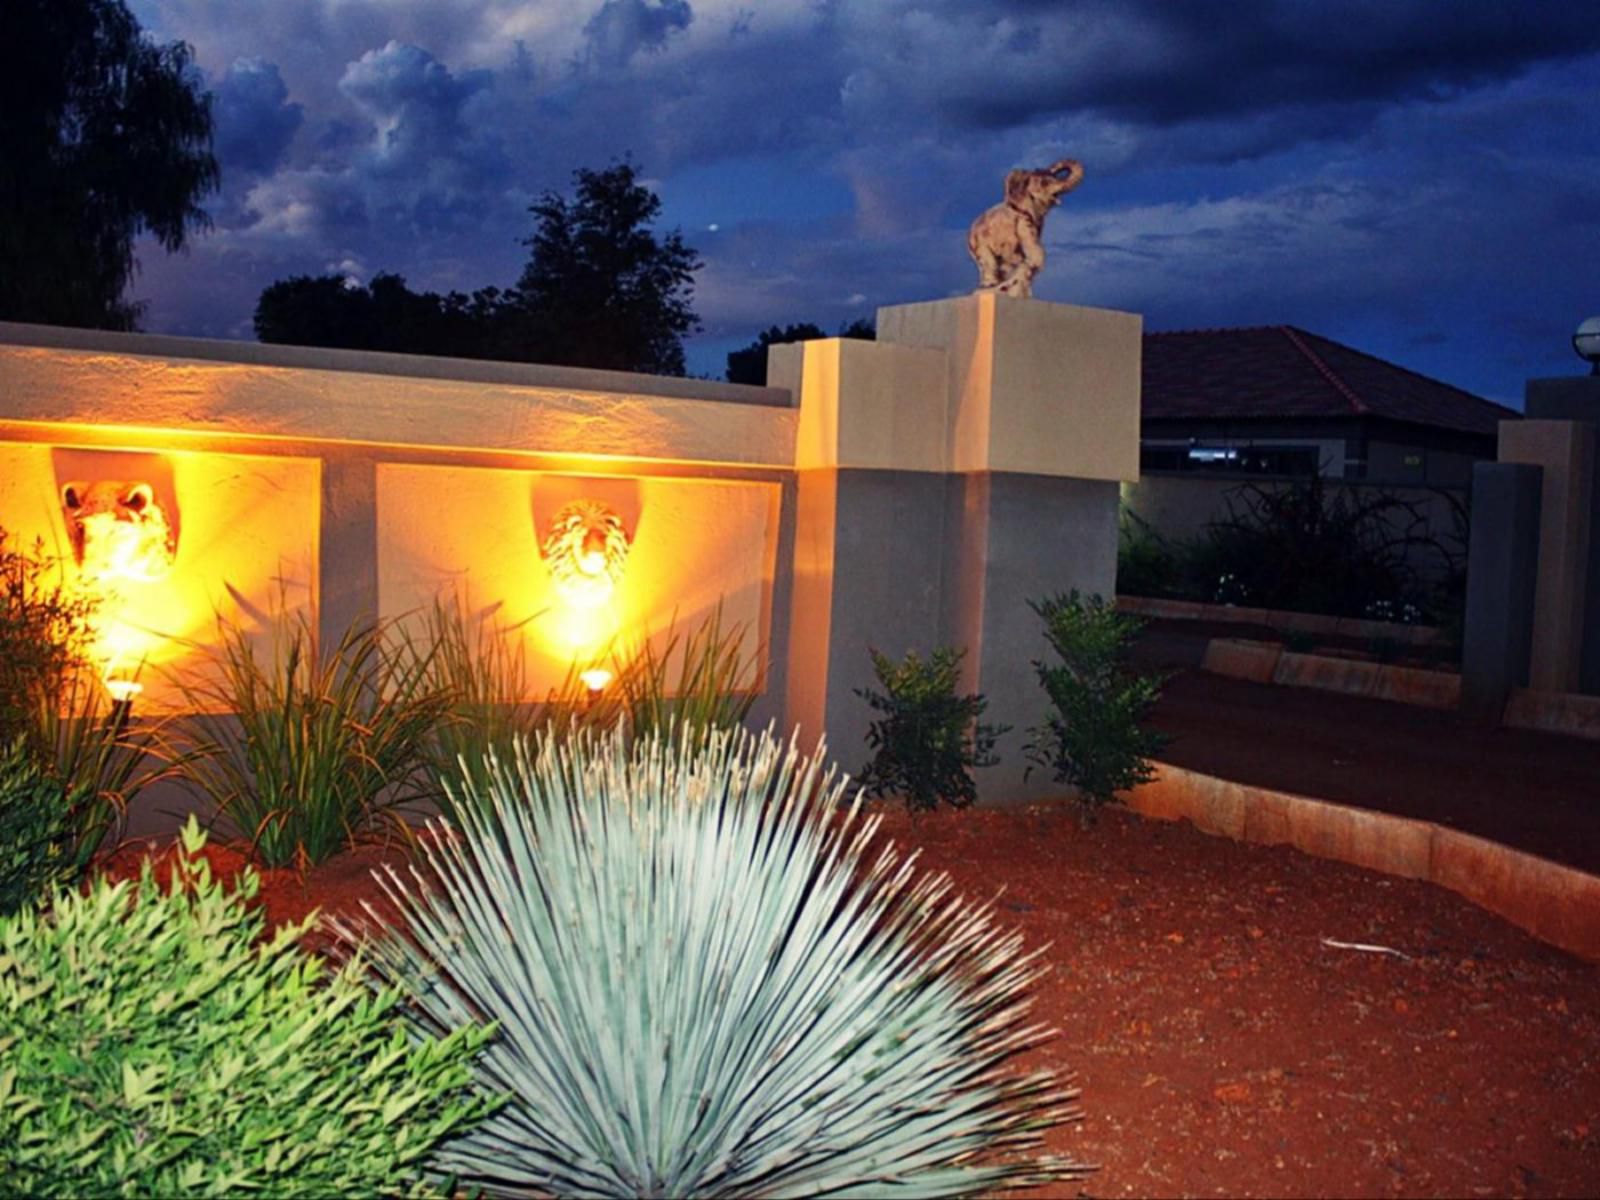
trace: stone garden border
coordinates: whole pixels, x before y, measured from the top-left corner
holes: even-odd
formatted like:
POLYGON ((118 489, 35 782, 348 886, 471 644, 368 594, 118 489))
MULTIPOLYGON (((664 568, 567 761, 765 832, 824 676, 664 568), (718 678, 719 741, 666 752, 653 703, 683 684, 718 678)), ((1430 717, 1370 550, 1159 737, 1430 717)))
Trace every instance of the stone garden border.
POLYGON ((1128 793, 1126 806, 1147 819, 1188 820, 1205 833, 1263 845, 1288 844, 1305 853, 1406 878, 1420 879, 1449 889, 1550 944, 1586 960, 1600 963, 1600 877, 1431 822, 1341 805, 1309 797, 1231 782, 1160 762, 1156 779, 1128 793))

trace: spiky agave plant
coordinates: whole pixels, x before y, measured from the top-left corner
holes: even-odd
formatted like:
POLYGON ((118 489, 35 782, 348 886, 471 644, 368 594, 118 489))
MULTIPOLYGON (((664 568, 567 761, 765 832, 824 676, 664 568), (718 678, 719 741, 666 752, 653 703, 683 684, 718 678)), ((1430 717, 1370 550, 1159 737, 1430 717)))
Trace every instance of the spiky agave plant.
POLYGON ((866 853, 879 821, 839 807, 845 784, 821 763, 766 736, 720 732, 700 743, 644 738, 630 752, 619 733, 518 747, 513 763, 494 762, 483 802, 460 804, 460 832, 435 831, 409 885, 391 870, 385 884, 410 926, 367 950, 380 978, 405 987, 427 1030, 495 1019, 501 1029, 477 1065, 478 1086, 512 1099, 475 1131, 443 1147, 435 1166, 490 1194, 633 1196, 965 1195, 1085 1173, 1068 1160, 1023 1157, 1046 1128, 1074 1116, 1073 1093, 1048 1074, 1013 1074, 1007 1060, 1052 1034, 1029 1020, 1027 989, 1045 968, 983 908, 953 898, 948 878, 920 876, 890 847, 866 853))

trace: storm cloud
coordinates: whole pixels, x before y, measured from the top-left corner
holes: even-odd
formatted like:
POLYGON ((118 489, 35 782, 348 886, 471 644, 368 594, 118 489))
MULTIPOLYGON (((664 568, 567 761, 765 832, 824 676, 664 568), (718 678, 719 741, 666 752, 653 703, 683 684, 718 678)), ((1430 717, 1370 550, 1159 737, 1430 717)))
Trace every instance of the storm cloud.
POLYGON ((1599 303, 1586 265, 1600 260, 1600 30, 1589 5, 1553 0, 1535 7, 1367 0, 1324 4, 1274 0, 762 0, 286 0, 240 12, 205 0, 133 0, 134 12, 155 36, 189 40, 215 97, 224 189, 214 231, 181 260, 146 251, 139 289, 150 329, 238 335, 264 283, 297 270, 400 271, 417 286, 469 288, 516 278, 533 198, 568 185, 573 170, 630 154, 705 261, 696 298, 707 329, 691 349, 691 368, 716 373, 723 353, 766 325, 807 319, 832 326, 886 304, 959 293, 973 285, 962 237, 968 220, 995 199, 1005 169, 1071 155, 1087 163, 1088 180, 1051 219, 1041 297, 1138 309, 1152 328, 1273 321, 1303 324, 1499 399, 1517 400, 1524 375, 1565 371, 1565 333, 1599 303))

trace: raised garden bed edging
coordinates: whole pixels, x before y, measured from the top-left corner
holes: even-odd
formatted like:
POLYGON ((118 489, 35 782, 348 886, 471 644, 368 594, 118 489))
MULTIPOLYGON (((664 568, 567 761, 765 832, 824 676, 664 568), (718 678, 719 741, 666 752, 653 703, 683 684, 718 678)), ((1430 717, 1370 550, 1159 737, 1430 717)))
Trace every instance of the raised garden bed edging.
POLYGON ((1146 597, 1117 595, 1116 604, 1118 610, 1145 617, 1184 620, 1201 620, 1266 626, 1288 632, 1299 632, 1373 640, 1386 639, 1396 643, 1416 646, 1442 644, 1447 640, 1443 632, 1434 627, 1307 613, 1146 597))
POLYGON ((1232 782, 1160 762, 1156 779, 1128 793, 1127 807, 1145 817, 1160 820, 1187 819, 1204 832, 1246 842, 1269 845, 1288 844, 1305 853, 1444 887, 1554 946, 1591 962, 1600 962, 1600 877, 1476 836, 1425 821, 1345 806, 1309 797, 1232 782))
POLYGON ((1459 706, 1461 679, 1456 673, 1288 651, 1277 643, 1219 637, 1208 642, 1202 661, 1203 670, 1253 682, 1312 688, 1439 709, 1451 710, 1459 706))

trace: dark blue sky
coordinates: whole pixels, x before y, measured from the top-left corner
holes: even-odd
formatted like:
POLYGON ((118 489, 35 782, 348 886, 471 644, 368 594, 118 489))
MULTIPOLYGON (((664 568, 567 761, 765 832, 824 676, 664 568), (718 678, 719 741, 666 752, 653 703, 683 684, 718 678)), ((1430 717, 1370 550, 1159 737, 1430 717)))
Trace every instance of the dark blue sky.
POLYGON ((1149 329, 1293 323, 1518 407, 1525 377, 1580 371, 1567 338, 1580 319, 1600 312, 1600 23, 1593 2, 1142 0, 129 0, 147 31, 191 43, 217 102, 217 147, 225 189, 210 205, 216 226, 179 257, 145 246, 137 289, 151 331, 248 338, 255 296, 270 281, 292 273, 399 271, 415 287, 466 290, 516 279, 535 195, 569 186, 571 171, 629 153, 704 260, 695 299, 706 328, 689 343, 691 372, 721 376, 724 355, 768 324, 810 320, 829 328, 888 304, 965 293, 976 279, 963 242, 968 221, 996 198, 1006 169, 1077 156, 1088 178, 1050 219, 1040 298, 1142 311, 1149 329))

